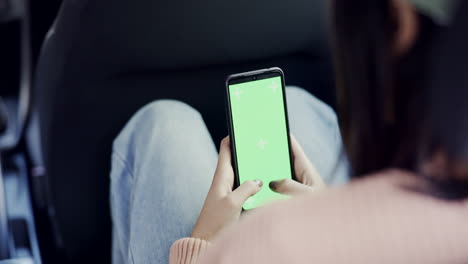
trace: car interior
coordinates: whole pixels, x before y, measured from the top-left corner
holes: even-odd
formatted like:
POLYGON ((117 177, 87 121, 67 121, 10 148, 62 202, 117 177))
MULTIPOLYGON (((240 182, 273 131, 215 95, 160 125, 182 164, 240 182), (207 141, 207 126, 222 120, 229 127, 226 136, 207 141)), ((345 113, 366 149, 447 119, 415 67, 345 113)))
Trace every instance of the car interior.
POLYGON ((201 113, 215 142, 219 142, 227 133, 224 93, 224 81, 230 74, 271 67, 282 67, 286 76, 286 84, 303 87, 333 107, 335 98, 327 26, 328 7, 325 0, 280 0, 200 1, 176 0, 51 0, 45 1, 13 0, 0 0, 0 263, 111 263, 111 222, 109 204, 109 176, 112 141, 132 115, 146 104, 159 99, 177 99, 191 105, 201 113))

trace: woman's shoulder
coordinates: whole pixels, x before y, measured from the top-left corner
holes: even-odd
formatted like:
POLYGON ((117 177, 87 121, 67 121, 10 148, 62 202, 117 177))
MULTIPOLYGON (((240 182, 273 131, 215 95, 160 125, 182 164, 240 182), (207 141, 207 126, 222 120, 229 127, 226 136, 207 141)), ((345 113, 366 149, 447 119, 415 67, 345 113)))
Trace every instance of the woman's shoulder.
POLYGON ((450 202, 431 197, 420 191, 420 187, 423 182, 418 176, 400 170, 390 170, 355 181, 347 186, 330 189, 321 193, 294 199, 261 209, 246 218, 236 227, 234 232, 220 240, 223 245, 224 257, 232 250, 248 258, 262 259, 261 263, 282 263, 287 260, 292 263, 308 263, 312 261, 327 263, 453 263, 460 260, 468 261, 468 252, 465 247, 468 243, 468 227, 465 223, 468 216, 466 202, 450 202))
MULTIPOLYGON (((436 223, 424 219, 437 219, 441 225, 445 221, 456 220, 466 221, 468 217, 468 201, 464 200, 455 201, 445 200, 432 195, 428 192, 429 186, 428 182, 418 175, 402 170, 393 169, 377 173, 352 182, 345 186, 327 189, 321 193, 309 195, 298 199, 293 199, 283 204, 279 204, 269 209, 269 214, 279 214, 284 210, 291 210, 290 216, 302 215, 298 221, 317 221, 323 224, 333 218, 346 219, 357 227, 361 224, 374 222, 385 231, 390 230, 379 225, 395 224, 408 225, 417 225, 423 228, 427 225, 436 223), (316 218, 317 213, 323 213, 323 217, 316 218)), ((289 217, 283 221, 290 221, 289 217)), ((464 230, 468 230, 468 226, 464 230)))

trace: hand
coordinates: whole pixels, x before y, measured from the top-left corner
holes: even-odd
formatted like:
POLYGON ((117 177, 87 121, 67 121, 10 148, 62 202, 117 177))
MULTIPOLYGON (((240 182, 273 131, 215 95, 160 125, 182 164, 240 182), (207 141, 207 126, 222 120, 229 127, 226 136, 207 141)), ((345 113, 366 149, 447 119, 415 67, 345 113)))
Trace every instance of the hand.
POLYGON ((247 181, 240 185, 237 189, 233 191, 234 173, 231 162, 231 155, 229 137, 227 137, 222 140, 220 148, 218 163, 212 183, 199 217, 195 225, 191 236, 197 238, 209 241, 215 238, 217 234, 228 226, 238 221, 243 205, 248 198, 260 191, 263 184, 261 180, 247 181))
POLYGON ((269 187, 274 191, 283 194, 294 196, 302 194, 305 194, 324 189, 326 187, 321 177, 316 169, 311 163, 308 159, 299 143, 297 141, 294 136, 291 135, 291 145, 293 154, 295 175, 296 175, 297 181, 291 179, 287 179, 278 181, 270 182, 269 187))

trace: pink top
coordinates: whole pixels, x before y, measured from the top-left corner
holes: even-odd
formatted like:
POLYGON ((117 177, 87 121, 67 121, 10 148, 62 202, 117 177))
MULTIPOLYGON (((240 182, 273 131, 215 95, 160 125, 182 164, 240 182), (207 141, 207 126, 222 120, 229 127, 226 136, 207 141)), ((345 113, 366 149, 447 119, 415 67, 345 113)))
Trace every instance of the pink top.
POLYGON ((176 241, 171 248, 170 257, 170 264, 183 263, 263 263, 267 264, 282 263, 387 263, 391 264, 400 263, 448 264, 468 263, 468 201, 443 201, 413 190, 423 183, 416 177, 400 171, 388 171, 380 175, 356 181, 345 187, 337 188, 281 202, 259 209, 242 219, 239 224, 223 234, 211 245, 208 242, 192 238, 187 238, 176 241))

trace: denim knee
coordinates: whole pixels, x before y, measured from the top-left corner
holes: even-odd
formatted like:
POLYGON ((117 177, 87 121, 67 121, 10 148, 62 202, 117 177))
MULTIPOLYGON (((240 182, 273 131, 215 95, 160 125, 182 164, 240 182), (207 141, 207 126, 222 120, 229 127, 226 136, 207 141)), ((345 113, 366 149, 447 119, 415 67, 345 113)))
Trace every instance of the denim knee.
POLYGON ((297 104, 303 104, 308 108, 313 109, 315 113, 319 114, 321 116, 322 120, 326 121, 328 126, 335 128, 338 124, 336 112, 327 104, 322 101, 302 88, 291 86, 286 88, 288 106, 289 110, 293 111, 297 108, 297 104))
POLYGON ((134 155, 142 154, 158 140, 178 140, 177 133, 184 133, 203 123, 200 113, 192 107, 182 102, 174 100, 157 100, 141 108, 130 120, 114 141, 113 146, 113 153, 123 158, 131 164, 134 159, 134 155))

